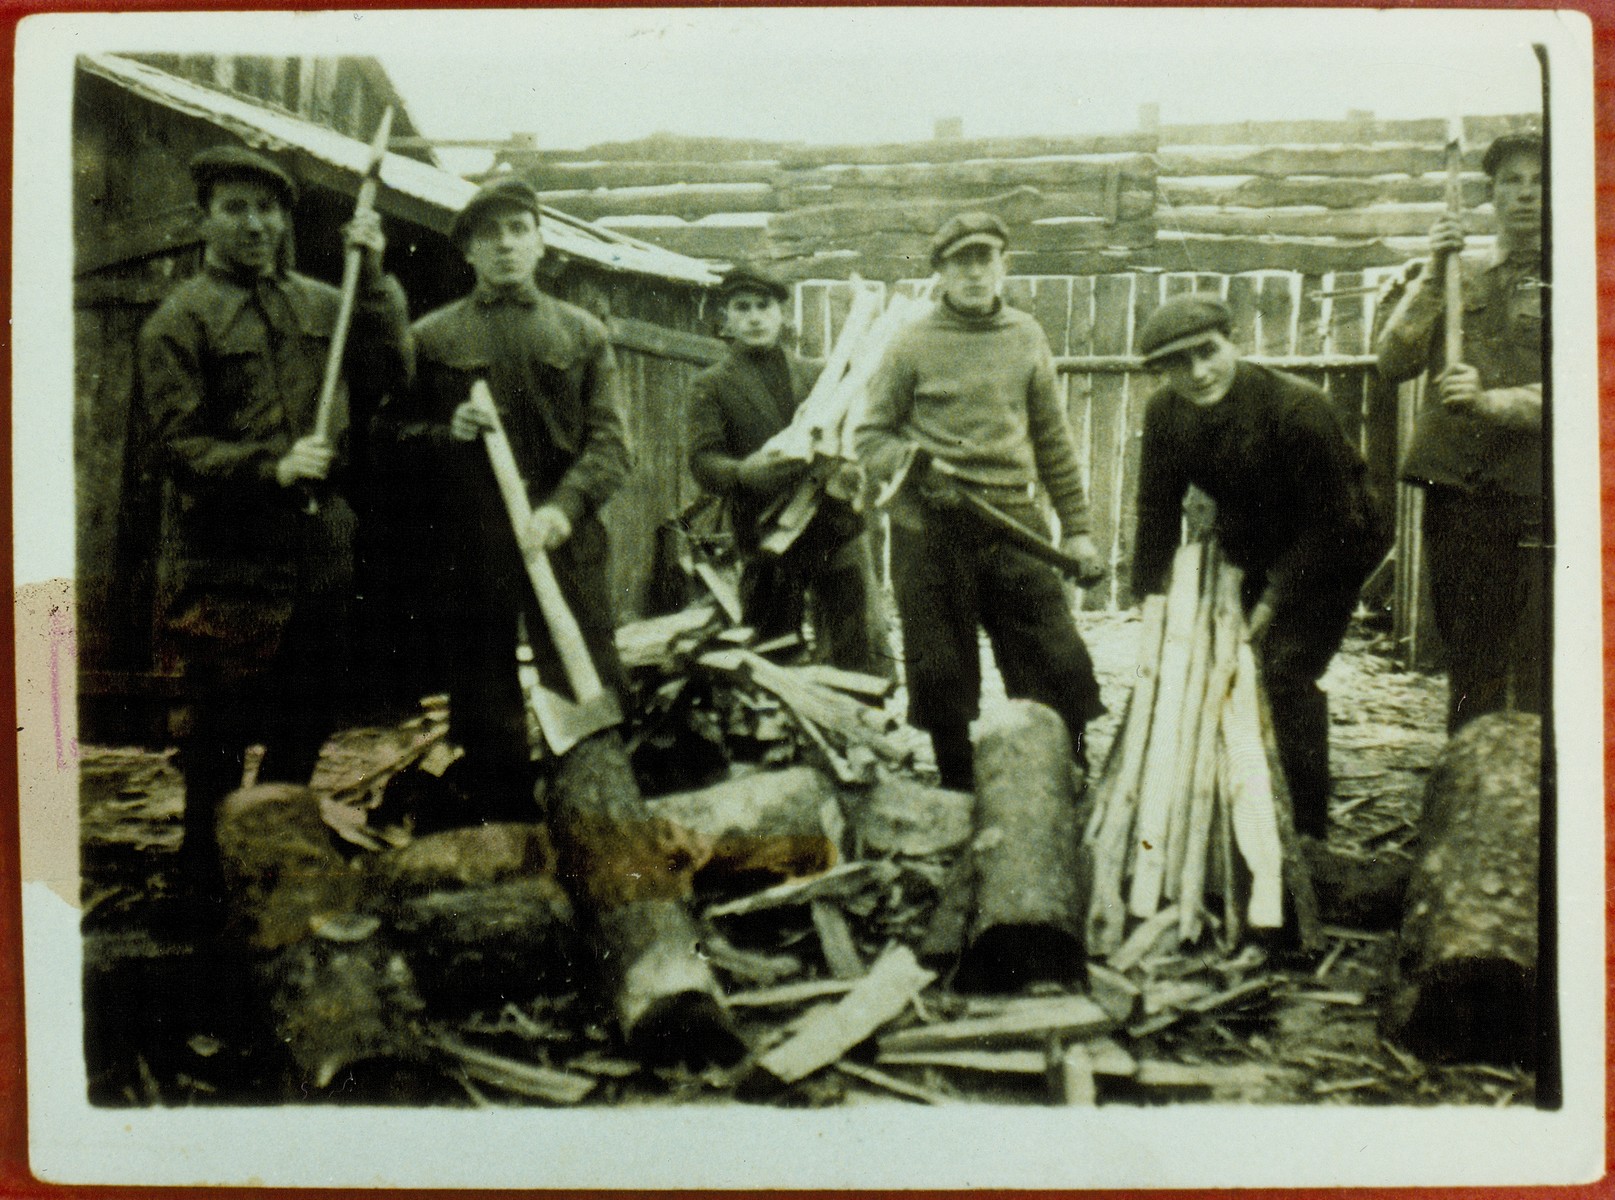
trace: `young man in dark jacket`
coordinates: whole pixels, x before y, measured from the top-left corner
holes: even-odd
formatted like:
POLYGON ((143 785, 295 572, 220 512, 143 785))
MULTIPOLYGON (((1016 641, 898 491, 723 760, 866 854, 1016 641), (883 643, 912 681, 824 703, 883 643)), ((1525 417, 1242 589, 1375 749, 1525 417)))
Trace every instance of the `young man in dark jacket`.
POLYGON ((1484 157, 1499 234, 1494 261, 1472 264, 1459 259, 1465 239, 1461 222, 1445 215, 1431 228, 1431 258, 1389 316, 1376 344, 1381 374, 1397 382, 1429 370, 1432 382, 1402 469, 1402 479, 1425 489, 1423 535, 1436 623, 1448 655, 1450 733, 1476 717, 1508 707, 1541 713, 1543 704, 1546 553, 1541 525, 1544 451, 1542 436, 1542 140, 1532 133, 1497 138, 1484 157), (1449 271, 1462 270, 1462 361, 1445 367, 1443 284, 1449 271))
POLYGON ((717 289, 730 349, 723 359, 694 378, 688 396, 689 460, 692 476, 708 491, 726 499, 736 543, 743 559, 740 593, 744 618, 763 641, 801 631, 807 597, 811 596, 813 626, 823 660, 846 669, 889 676, 892 664, 873 615, 876 600, 872 556, 862 517, 841 500, 826 496, 815 516, 783 555, 761 551, 763 515, 799 482, 809 464, 764 452, 764 444, 787 426, 819 376, 824 363, 799 356, 781 345, 788 288, 762 271, 743 266, 730 270, 717 289))
POLYGON ((534 272, 545 251, 537 192, 522 181, 506 178, 481 188, 457 217, 451 233, 477 277, 471 294, 422 318, 414 328, 417 369, 413 388, 384 414, 382 429, 398 456, 394 467, 414 474, 436 503, 421 551, 437 555, 442 565, 434 614, 450 698, 451 735, 465 750, 461 778, 483 816, 531 816, 535 771, 516 657, 523 632, 545 685, 566 694, 566 678, 531 590, 521 548, 530 543, 546 550, 603 684, 621 693, 623 680, 614 642, 613 607, 607 579, 608 543, 598 512, 620 487, 632 466, 617 368, 605 327, 594 316, 539 291, 534 272), (495 413, 507 436, 533 505, 517 540, 481 437, 495 425, 495 413), (490 386, 494 414, 470 397, 479 378, 490 386))
POLYGON ((1292 376, 1246 362, 1230 339, 1231 313, 1218 299, 1185 295, 1157 308, 1140 334, 1140 353, 1165 380, 1146 408, 1141 451, 1138 520, 1131 586, 1139 596, 1164 590, 1181 529, 1183 499, 1191 483, 1216 502, 1215 531, 1224 555, 1244 572, 1243 596, 1250 634, 1272 706, 1277 738, 1300 831, 1321 838, 1327 831, 1329 782, 1327 697, 1316 684, 1343 641, 1362 583, 1385 554, 1390 538, 1379 506, 1369 492, 1363 456, 1348 442, 1325 394, 1292 376))
POLYGON ((1077 761, 1084 762, 1085 724, 1104 711, 1090 656, 1077 631, 1062 582, 1053 569, 1007 541, 957 498, 966 489, 1034 531, 1046 523, 1034 500, 1034 485, 1045 487, 1061 524, 1062 549, 1085 564, 1086 583, 1101 578, 1104 566, 1088 533, 1088 508, 1073 440, 1057 395, 1051 349, 1035 319, 1003 304, 1007 229, 991 214, 971 213, 950 219, 933 238, 931 263, 941 273, 941 299, 932 313, 897 333, 870 385, 867 413, 855 436, 858 455, 877 489, 906 469, 906 482, 891 505, 893 577, 903 632, 910 721, 930 734, 944 787, 970 789, 974 780, 969 726, 978 714, 981 681, 978 628, 986 629, 1009 696, 1046 703, 1065 720, 1077 761))
POLYGON ((361 286, 345 357, 346 394, 339 393, 328 438, 313 429, 338 305, 337 290, 289 269, 296 184, 277 163, 238 146, 204 150, 190 163, 206 239, 202 270, 173 290, 140 332, 137 356, 139 396, 163 462, 177 492, 177 591, 169 616, 182 656, 185 723, 179 759, 186 790, 182 860, 197 900, 219 901, 214 818, 218 802, 241 782, 246 746, 264 743, 260 780, 307 783, 354 685, 348 674, 355 518, 346 495, 349 428, 363 429, 383 393, 406 384, 409 334, 402 290, 378 266, 385 241, 375 214, 356 219, 345 232, 347 245, 363 249, 361 286))

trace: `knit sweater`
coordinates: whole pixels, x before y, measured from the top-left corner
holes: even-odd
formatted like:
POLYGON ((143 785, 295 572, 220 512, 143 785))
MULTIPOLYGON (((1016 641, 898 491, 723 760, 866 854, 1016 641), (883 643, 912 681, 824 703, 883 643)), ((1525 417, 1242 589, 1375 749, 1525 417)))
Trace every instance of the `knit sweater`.
POLYGON ((1066 537, 1089 531, 1088 507, 1073 440, 1056 390, 1052 356, 1046 336, 1033 317, 1000 303, 993 312, 981 316, 959 312, 945 302, 897 334, 870 384, 867 410, 853 438, 857 455, 877 485, 895 474, 911 445, 948 465, 963 480, 991 487, 1027 487, 1040 481, 1048 492, 1066 537))

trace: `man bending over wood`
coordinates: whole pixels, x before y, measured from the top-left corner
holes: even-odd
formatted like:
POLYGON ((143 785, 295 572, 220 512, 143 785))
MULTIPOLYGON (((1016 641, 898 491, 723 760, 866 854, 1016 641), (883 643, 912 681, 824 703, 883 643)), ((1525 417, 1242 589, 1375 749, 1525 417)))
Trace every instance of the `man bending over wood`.
POLYGON ((519 179, 491 182, 470 199, 450 231, 477 278, 471 294, 424 317, 416 324, 417 372, 410 394, 383 415, 403 467, 414 470, 420 487, 439 501, 428 551, 441 556, 438 622, 450 699, 451 736, 466 750, 461 779, 485 816, 532 820, 535 773, 517 661, 519 637, 524 632, 543 682, 564 688, 565 675, 533 594, 524 558, 483 443, 483 433, 502 424, 533 506, 520 537, 546 551, 604 687, 623 692, 607 578, 608 544, 598 512, 626 478, 631 460, 616 365, 605 328, 592 315, 540 292, 534 273, 545 251, 537 192, 519 179), (471 396, 478 379, 490 386, 493 412, 471 396))
POLYGON ((744 557, 740 590, 743 617, 763 642, 802 631, 805 598, 811 595, 813 624, 820 656, 833 666, 890 677, 891 663, 871 614, 875 596, 873 561, 863 519, 846 502, 826 496, 810 523, 783 554, 771 555, 759 549, 765 513, 800 481, 809 463, 765 452, 764 444, 788 425, 824 366, 783 348, 785 284, 762 272, 742 265, 728 272, 717 289, 730 348, 724 358, 692 380, 687 411, 690 432, 689 459, 692 475, 704 488, 726 499, 737 547, 744 557))
POLYGON ((897 334, 871 384, 866 416, 855 436, 856 452, 877 489, 908 472, 891 508, 894 589, 902 625, 910 721, 930 734, 944 787, 969 789, 974 779, 969 726, 979 713, 980 673, 978 626, 986 630, 1009 696, 1046 703, 1063 717, 1078 761, 1082 763, 1085 725, 1104 711, 1090 656, 1078 632, 1059 576, 961 501, 966 491, 1031 530, 1047 528, 1033 497, 1036 483, 1044 485, 1060 521, 1064 552, 1083 564, 1083 584, 1103 575, 1103 564, 1088 532, 1087 502, 1072 438, 1058 399, 1050 344, 1033 318, 1003 304, 1008 230, 991 214, 971 213, 950 219, 933 239, 931 262, 941 275, 942 298, 933 312, 897 334))
POLYGON ((1140 334, 1140 354, 1164 382, 1145 410, 1132 587, 1138 597, 1164 590, 1181 533, 1183 500, 1191 483, 1216 502, 1215 532, 1225 556, 1244 571, 1243 596, 1249 631, 1272 706, 1275 731, 1300 833, 1322 838, 1327 832, 1329 783, 1327 698, 1317 683, 1344 639, 1361 585, 1388 548, 1388 532, 1378 504, 1370 494, 1362 454, 1348 442, 1325 394, 1299 379, 1243 360, 1231 339, 1232 313, 1217 299, 1196 295, 1171 299, 1152 314, 1140 334))
POLYGON ((178 496, 177 594, 169 618, 182 655, 184 711, 179 763, 186 785, 181 869, 196 900, 212 906, 223 900, 213 823, 218 802, 241 783, 246 746, 264 743, 260 780, 306 784, 355 687, 349 660, 355 517, 347 498, 350 428, 364 429, 383 392, 404 385, 408 372, 408 328, 402 289, 379 269, 385 238, 374 212, 358 215, 344 232, 346 244, 362 252, 357 301, 342 373, 351 392, 337 391, 321 433, 316 422, 339 304, 338 289, 290 270, 296 185, 278 163, 236 145, 204 149, 190 163, 205 243, 201 270, 175 288, 140 332, 137 354, 138 393, 178 496))

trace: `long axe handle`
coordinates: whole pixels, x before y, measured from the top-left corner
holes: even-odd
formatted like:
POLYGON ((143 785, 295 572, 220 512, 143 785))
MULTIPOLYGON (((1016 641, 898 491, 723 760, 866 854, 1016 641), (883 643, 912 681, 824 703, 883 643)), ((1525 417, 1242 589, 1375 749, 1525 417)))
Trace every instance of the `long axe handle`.
MULTIPOLYGON (((523 550, 523 557, 534 595, 577 701, 582 704, 604 695, 604 689, 575 618, 560 589, 547 553, 539 549, 523 550)), ((486 401, 488 410, 494 413, 495 429, 483 432, 483 440, 518 546, 531 513, 526 487, 486 382, 480 379, 472 384, 471 399, 475 402, 486 401)))
MULTIPOLYGON (((342 368, 342 361, 356 303, 363 251, 353 246, 345 254, 336 315, 312 433, 329 441, 337 390, 342 368)), ((372 142, 365 175, 358 192, 354 215, 372 211, 379 186, 379 172, 390 136, 394 109, 389 105, 384 111, 372 142)))

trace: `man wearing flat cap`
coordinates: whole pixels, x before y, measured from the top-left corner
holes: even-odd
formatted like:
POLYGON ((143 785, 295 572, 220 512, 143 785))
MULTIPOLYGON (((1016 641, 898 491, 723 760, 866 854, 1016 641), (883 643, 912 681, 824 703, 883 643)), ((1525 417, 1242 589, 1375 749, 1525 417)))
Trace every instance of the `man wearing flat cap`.
POLYGON ((613 607, 607 579, 608 543, 599 512, 628 476, 631 464, 617 365, 604 325, 591 315, 540 291, 534 273, 545 251, 537 192, 520 179, 506 177, 480 188, 457 216, 450 233, 476 276, 471 294, 423 317, 414 327, 417 367, 413 388, 383 414, 382 430, 393 444, 397 465, 437 500, 421 538, 442 561, 435 616, 450 699, 451 736, 466 751, 459 777, 483 816, 531 818, 535 772, 517 666, 518 643, 526 640, 545 685, 566 692, 565 675, 533 596, 522 552, 527 544, 545 549, 604 686, 621 692, 622 674, 614 643, 613 607), (533 506, 520 533, 512 529, 482 438, 497 420, 504 429, 533 506), (471 397, 478 379, 491 390, 493 412, 471 397))
POLYGON ((892 665, 872 614, 876 601, 872 557, 863 519, 843 500, 827 496, 808 525, 782 555, 761 551, 763 514, 801 480, 809 464, 764 450, 765 444, 788 425, 823 369, 823 362, 804 358, 781 345, 787 286, 762 270, 743 265, 731 269, 720 282, 718 296, 729 351, 721 360, 695 377, 688 394, 689 462, 692 475, 708 492, 726 499, 736 545, 743 558, 740 595, 744 619, 763 641, 800 632, 809 596, 818 655, 833 666, 890 677, 892 665))
POLYGON ((1296 378, 1244 360, 1230 338, 1231 313, 1219 299, 1192 294, 1167 301, 1151 315, 1139 336, 1140 354, 1164 383, 1150 399, 1144 418, 1132 587, 1137 596, 1164 591, 1180 536, 1183 500, 1191 483, 1216 502, 1215 533, 1224 555, 1244 572, 1243 595, 1250 637, 1272 705, 1275 730, 1300 832, 1322 839, 1327 832, 1329 783, 1327 698, 1317 683, 1342 643, 1363 582, 1388 549, 1388 532, 1379 505, 1368 489, 1364 459, 1349 442, 1324 392, 1296 378))
POLYGON ((960 500, 965 491, 1035 532, 1048 527, 1034 496, 1038 484, 1045 489, 1060 523, 1063 550, 1084 564, 1084 584, 1103 576, 1103 563, 1089 535, 1087 501, 1073 442, 1056 389, 1051 349, 1036 320, 1002 302, 1008 235, 1002 221, 988 213, 969 213, 950 219, 933 238, 931 264, 941 275, 941 299, 932 312, 896 335, 870 385, 866 415, 855 435, 857 453, 877 490, 907 472, 891 506, 893 583, 903 629, 910 721, 930 734, 944 787, 973 787, 973 757, 968 728, 979 712, 980 674, 978 627, 986 630, 1009 696, 1043 702, 1064 718, 1078 762, 1085 763, 1084 727, 1103 710, 1090 656, 1078 633, 1062 582, 1053 569, 1011 543, 960 500))
POLYGON ((140 331, 136 380, 144 416, 177 496, 177 591, 168 615, 182 658, 184 704, 179 761, 186 790, 182 858, 186 879, 199 903, 222 901, 213 828, 216 805, 241 782, 245 747, 257 741, 266 747, 259 780, 306 784, 354 686, 347 670, 355 517, 348 499, 350 429, 362 431, 387 390, 404 387, 408 372, 408 329, 402 290, 379 270, 385 240, 376 214, 358 215, 345 231, 346 245, 363 250, 357 303, 345 351, 344 381, 327 438, 313 432, 338 306, 337 289, 290 270, 295 181, 277 162, 238 146, 204 149, 191 162, 205 245, 201 271, 176 287, 140 331))
POLYGON ((1507 708, 1543 711, 1546 550, 1543 545, 1542 332, 1543 259, 1542 142, 1536 134, 1510 134, 1494 140, 1483 159, 1497 224, 1497 251, 1488 263, 1461 259, 1465 238, 1461 220, 1444 214, 1430 230, 1431 255, 1393 309, 1375 344, 1382 376, 1397 382, 1429 371, 1430 383, 1401 472, 1402 480, 1424 489, 1423 538, 1436 624, 1446 651, 1449 679, 1448 732, 1479 716, 1507 708), (1462 360, 1446 367, 1443 301, 1447 272, 1462 272, 1462 360))

